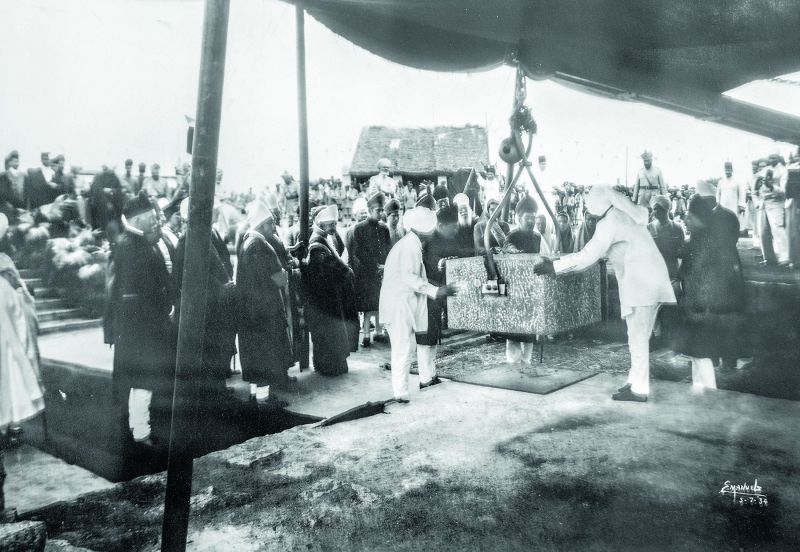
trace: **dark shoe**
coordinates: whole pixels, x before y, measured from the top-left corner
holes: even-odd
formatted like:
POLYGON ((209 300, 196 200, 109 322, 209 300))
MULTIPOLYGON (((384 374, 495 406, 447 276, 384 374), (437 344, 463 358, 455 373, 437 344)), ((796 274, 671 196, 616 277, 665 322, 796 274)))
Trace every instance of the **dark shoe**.
POLYGON ((391 364, 389 363, 384 363, 379 366, 384 370, 391 371, 391 364))
POLYGON ((617 389, 618 392, 623 392, 627 390, 630 390, 631 386, 631 384, 630 383, 626 383, 625 385, 617 389))
POLYGON ((369 337, 364 337, 362 340, 361 346, 364 348, 366 348, 370 347, 370 341, 369 337))
POLYGON ((374 336, 373 340, 377 343, 387 343, 388 341, 388 337, 384 335, 380 334, 378 334, 374 336))
POLYGON ((612 399, 616 401, 644 402, 647 402, 648 396, 644 394, 633 393, 629 388, 619 392, 612 395, 612 399))
POLYGON ((407 404, 411 401, 409 399, 405 398, 395 398, 394 401, 400 404, 407 404))
POLYGON ((425 383, 420 383, 419 386, 420 390, 436 385, 442 383, 438 376, 434 376, 429 382, 425 383))

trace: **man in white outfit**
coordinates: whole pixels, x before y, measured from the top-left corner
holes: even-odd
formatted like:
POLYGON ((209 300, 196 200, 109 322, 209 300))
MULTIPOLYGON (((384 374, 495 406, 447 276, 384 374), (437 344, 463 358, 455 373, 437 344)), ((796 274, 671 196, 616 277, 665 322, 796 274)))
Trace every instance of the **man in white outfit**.
POLYGON ((602 258, 607 257, 618 280, 622 319, 626 321, 631 364, 627 384, 613 395, 613 400, 646 402, 649 392, 649 342, 660 304, 674 304, 676 300, 665 263, 647 229, 648 211, 642 206, 635 205, 624 196, 604 186, 594 186, 586 197, 586 210, 598 218, 594 235, 580 252, 566 255, 555 261, 545 260, 534 269, 537 274, 564 273, 584 270, 602 258))
MULTIPOLYGON (((379 302, 379 315, 387 330, 391 344, 391 364, 393 393, 398 402, 405 403, 409 401, 408 378, 411 361, 417 347, 415 333, 427 332, 428 323, 427 298, 435 299, 455 295, 455 288, 450 285, 437 287, 429 283, 423 263, 422 246, 433 236, 437 221, 436 213, 423 207, 416 207, 404 214, 404 223, 409 232, 393 247, 386 260, 379 302)), ((426 387, 436 376, 434 362, 419 362, 420 387, 426 387)))
POLYGON ((740 227, 744 227, 745 221, 744 217, 746 202, 746 188, 738 179, 733 176, 733 167, 731 162, 727 161, 724 165, 724 170, 725 176, 718 181, 716 192, 716 200, 718 204, 736 214, 740 223, 740 227))

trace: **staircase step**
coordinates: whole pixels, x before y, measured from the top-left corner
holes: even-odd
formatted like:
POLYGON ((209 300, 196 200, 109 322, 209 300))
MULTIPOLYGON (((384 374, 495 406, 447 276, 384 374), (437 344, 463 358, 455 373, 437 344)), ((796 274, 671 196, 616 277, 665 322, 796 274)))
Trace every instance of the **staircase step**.
POLYGON ((67 320, 53 320, 41 323, 39 326, 39 334, 41 335, 96 327, 102 325, 102 319, 69 319, 67 320))
POLYGON ((24 279, 28 279, 41 278, 42 276, 42 271, 38 269, 19 269, 20 278, 24 279))
POLYGON ((43 322, 58 320, 77 319, 81 318, 81 311, 76 308, 62 308, 60 309, 51 309, 37 312, 37 317, 40 323, 43 322))
POLYGON ((65 308, 65 304, 63 299, 57 297, 51 298, 41 298, 38 292, 37 293, 35 304, 37 312, 65 308))
POLYGON ((44 285, 44 279, 36 277, 38 278, 22 278, 23 281, 29 289, 43 287, 44 285))
MULTIPOLYGON (((50 299, 59 299, 59 294, 57 288, 40 287, 42 288, 35 288, 33 291, 34 297, 36 301, 50 299)), ((31 290, 30 286, 28 289, 31 290)))

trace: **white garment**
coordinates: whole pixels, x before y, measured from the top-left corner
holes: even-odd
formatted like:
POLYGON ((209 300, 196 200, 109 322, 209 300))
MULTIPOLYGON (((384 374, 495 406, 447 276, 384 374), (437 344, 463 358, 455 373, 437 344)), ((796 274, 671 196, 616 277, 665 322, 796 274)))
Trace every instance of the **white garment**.
POLYGON ((529 342, 520 342, 507 339, 506 342, 506 359, 508 363, 516 364, 521 362, 527 364, 531 364, 532 355, 535 343, 529 342))
POLYGON ((717 389, 715 374, 713 363, 710 358, 699 358, 691 357, 693 387, 698 388, 704 388, 717 389))
POLYGON ((631 360, 631 366, 627 381, 631 386, 631 391, 638 394, 649 394, 649 341, 657 316, 659 305, 633 307, 630 313, 625 318, 628 336, 628 344, 631 360))
POLYGON ((417 359, 420 384, 429 384, 436 375, 435 361, 438 348, 438 345, 417 345, 417 359))
POLYGON ((739 207, 745 208, 746 191, 742 183, 732 176, 730 177, 724 177, 719 180, 717 187, 717 202, 723 207, 738 215, 738 211, 739 207))
POLYGON ((786 214, 784 204, 784 200, 782 199, 765 199, 762 205, 766 221, 769 225, 769 229, 772 237, 772 246, 778 262, 783 263, 789 261, 789 249, 786 225, 786 214))
POLYGON ((379 174, 372 176, 369 181, 368 192, 368 196, 372 196, 375 192, 380 192, 387 196, 387 199, 392 198, 397 194, 397 182, 393 177, 379 173, 379 174))
POLYGON ((392 248, 386 260, 379 301, 379 318, 384 324, 399 327, 408 328, 413 332, 427 332, 427 298, 435 299, 438 288, 428 282, 422 258, 422 244, 418 236, 413 232, 409 232, 392 248))
POLYGON ((634 307, 650 307, 661 304, 674 304, 676 300, 665 263, 645 224, 638 224, 630 217, 613 206, 597 224, 594 235, 580 252, 564 256, 553 263, 556 274, 584 270, 602 258, 607 257, 618 281, 622 317, 625 318, 632 312, 634 307))
POLYGON ((415 338, 415 333, 406 326, 402 324, 389 324, 387 329, 391 343, 391 373, 393 393, 395 398, 404 399, 408 399, 409 394, 408 389, 408 377, 413 354, 417 346, 415 338))
MULTIPOLYGON (((29 419, 44 409, 43 393, 39 383, 39 355, 37 339, 37 326, 34 303, 24 284, 15 289, 4 278, 0 276, 0 428, 29 419)), ((0 268, 6 268, 18 278, 18 273, 12 268, 13 264, 5 254, 0 254, 0 268)))
POLYGON ((148 390, 131 388, 129 396, 128 403, 129 420, 128 421, 134 441, 141 441, 146 440, 151 435, 150 418, 150 406, 152 398, 152 392, 148 390))

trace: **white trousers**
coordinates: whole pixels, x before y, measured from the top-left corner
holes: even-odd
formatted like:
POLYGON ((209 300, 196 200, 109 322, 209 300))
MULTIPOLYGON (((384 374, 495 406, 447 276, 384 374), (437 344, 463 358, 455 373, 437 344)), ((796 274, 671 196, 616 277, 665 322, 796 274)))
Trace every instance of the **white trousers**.
POLYGON ((784 201, 764 200, 763 207, 772 237, 772 246, 778 263, 789 262, 789 250, 786 223, 786 217, 784 201))
POLYGON ((506 339, 506 358, 508 363, 517 363, 522 362, 527 364, 531 364, 532 355, 535 343, 528 343, 515 341, 506 339))
POLYGON ((383 329, 380 323, 379 313, 380 312, 376 311, 363 312, 362 327, 363 337, 370 337, 370 321, 374 316, 375 323, 375 327, 376 335, 379 335, 383 333, 383 329))
POLYGON ((416 345, 415 332, 409 327, 402 325, 388 324, 386 328, 391 342, 391 369, 392 385, 394 397, 408 399, 409 395, 408 384, 410 367, 415 351, 417 355, 420 383, 428 383, 436 375, 435 362, 437 346, 416 345))
POLYGON ((715 374, 713 363, 710 358, 699 358, 691 357, 692 371, 692 377, 693 387, 698 388, 704 388, 717 389, 715 374))
POLYGON ((128 401, 129 425, 134 441, 141 441, 147 439, 151 435, 150 418, 150 408, 152 397, 152 392, 148 390, 131 388, 128 401))
POLYGON ((659 304, 650 306, 632 307, 632 313, 625 318, 627 328, 629 349, 631 360, 631 366, 627 382, 631 385, 631 391, 640 394, 649 394, 649 339, 654 327, 659 308, 659 304))
POLYGON ((438 347, 438 345, 421 345, 417 344, 417 356, 418 370, 421 384, 428 384, 436 375, 435 361, 438 347))

